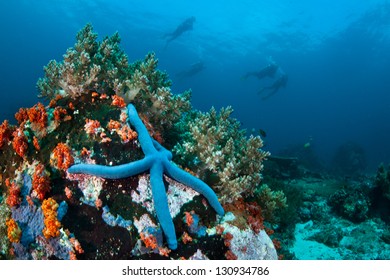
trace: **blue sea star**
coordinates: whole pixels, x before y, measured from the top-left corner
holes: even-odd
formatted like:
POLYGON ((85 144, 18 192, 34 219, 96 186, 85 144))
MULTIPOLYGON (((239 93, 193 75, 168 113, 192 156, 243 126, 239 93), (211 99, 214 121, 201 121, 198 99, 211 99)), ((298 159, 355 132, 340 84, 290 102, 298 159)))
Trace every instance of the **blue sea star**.
POLYGON ((179 168, 177 165, 172 162, 172 153, 159 144, 159 143, 150 137, 146 128, 133 105, 129 104, 127 107, 128 113, 128 120, 138 133, 138 138, 140 145, 145 157, 140 160, 116 166, 110 166, 87 164, 78 164, 71 166, 68 170, 69 173, 82 173, 101 177, 109 179, 118 179, 133 176, 144 172, 150 169, 150 180, 154 204, 157 217, 167 240, 168 247, 173 250, 177 248, 177 240, 174 225, 168 207, 167 197, 163 180, 163 175, 165 174, 177 181, 189 186, 206 197, 209 203, 220 216, 224 216, 224 210, 213 190, 203 181, 179 168))

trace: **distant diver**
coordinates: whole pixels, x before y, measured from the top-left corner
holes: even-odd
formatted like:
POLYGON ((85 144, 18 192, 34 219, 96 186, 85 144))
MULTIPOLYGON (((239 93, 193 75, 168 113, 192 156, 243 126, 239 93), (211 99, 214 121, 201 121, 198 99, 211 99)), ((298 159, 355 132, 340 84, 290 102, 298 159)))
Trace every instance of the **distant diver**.
POLYGON ((247 72, 242 78, 242 79, 246 79, 252 76, 253 76, 259 79, 260 80, 266 77, 273 78, 278 69, 279 68, 277 64, 273 62, 270 63, 270 64, 258 71, 247 72))
POLYGON ((279 89, 283 87, 283 88, 286 87, 288 79, 288 75, 285 73, 279 68, 278 72, 279 72, 278 76, 273 83, 269 86, 264 87, 260 89, 258 93, 259 95, 263 93, 269 93, 261 98, 263 99, 261 100, 266 100, 277 92, 279 91, 279 89))
POLYGON ((165 48, 167 47, 169 43, 177 38, 187 31, 193 30, 193 24, 196 20, 197 19, 193 16, 189 18, 188 18, 177 27, 174 32, 166 34, 163 38, 167 38, 165 48))
POLYGON ((189 68, 184 70, 177 73, 176 76, 179 79, 188 78, 193 76, 197 74, 202 71, 205 67, 203 62, 199 61, 199 62, 192 64, 189 68))
POLYGON ((267 77, 269 78, 273 78, 274 82, 269 86, 264 87, 259 90, 258 94, 269 93, 261 98, 263 99, 264 101, 276 93, 280 88, 285 87, 286 87, 288 79, 288 77, 286 73, 271 59, 273 58, 268 58, 270 59, 270 63, 259 71, 247 72, 242 78, 242 79, 246 79, 249 77, 253 76, 259 79, 260 80, 267 77))

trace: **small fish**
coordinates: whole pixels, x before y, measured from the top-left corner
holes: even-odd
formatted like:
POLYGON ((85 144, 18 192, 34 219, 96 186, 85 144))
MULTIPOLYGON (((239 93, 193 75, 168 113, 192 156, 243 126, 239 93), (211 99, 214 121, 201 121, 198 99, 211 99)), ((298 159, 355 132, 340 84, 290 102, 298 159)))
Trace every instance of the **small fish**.
POLYGON ((312 145, 310 144, 312 143, 309 142, 305 143, 303 147, 306 148, 308 148, 312 145))
POLYGON ((263 129, 259 129, 259 132, 260 136, 264 138, 268 136, 267 135, 266 133, 263 129))

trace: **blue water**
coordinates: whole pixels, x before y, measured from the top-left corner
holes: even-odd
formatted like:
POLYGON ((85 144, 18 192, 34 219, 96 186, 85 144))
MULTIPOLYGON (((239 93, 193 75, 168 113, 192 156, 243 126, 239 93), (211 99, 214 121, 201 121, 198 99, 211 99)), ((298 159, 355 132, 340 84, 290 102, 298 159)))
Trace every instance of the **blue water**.
POLYGON ((371 170, 375 170, 380 162, 390 163, 390 12, 390 1, 376 0, 331 0, 269 1, 251 0, 180 1, 58 0, 12 1, 0 0, 1 43, 0 48, 0 93, 3 100, 0 104, 0 120, 13 118, 14 113, 21 107, 30 107, 38 101, 35 84, 38 78, 43 76, 43 67, 51 59, 61 60, 67 48, 73 46, 76 33, 88 22, 92 23, 96 32, 102 37, 120 31, 123 49, 127 52, 130 61, 141 59, 150 51, 155 51, 159 60, 159 68, 168 72, 173 82, 172 91, 179 94, 190 87, 193 91, 192 101, 195 108, 208 111, 210 107, 234 106, 235 115, 242 123, 244 128, 261 128, 267 132, 265 149, 275 154, 292 145, 303 145, 309 141, 316 154, 325 162, 329 162, 338 147, 347 141, 354 141, 365 149, 371 170), (261 87, 269 84, 272 80, 240 79, 246 72, 259 70, 267 65, 269 56, 289 75, 288 86, 264 102, 257 93, 261 87), (193 30, 185 33, 165 47, 164 33, 172 32, 183 20, 191 16, 197 17, 193 30), (191 77, 176 80, 175 75, 197 61, 202 61, 206 69, 191 77))

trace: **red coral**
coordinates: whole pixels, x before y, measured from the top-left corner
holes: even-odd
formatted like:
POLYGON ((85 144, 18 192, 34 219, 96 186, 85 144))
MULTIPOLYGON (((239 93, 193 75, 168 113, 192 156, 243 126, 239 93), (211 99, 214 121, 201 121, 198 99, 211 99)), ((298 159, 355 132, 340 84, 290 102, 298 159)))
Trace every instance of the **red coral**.
POLYGON ((18 112, 15 114, 15 118, 18 122, 18 123, 21 127, 23 123, 24 124, 28 119, 28 112, 26 108, 20 108, 18 112))
POLYGON ((125 143, 126 143, 135 139, 138 137, 138 134, 127 125, 124 125, 121 130, 117 131, 118 135, 120 136, 122 141, 125 143))
POLYGON ((264 220, 262 213, 261 208, 256 202, 247 202, 241 197, 234 201, 233 203, 224 205, 225 211, 229 212, 233 212, 237 217, 241 217, 245 219, 255 233, 258 233, 265 228, 263 224, 264 220))
POLYGON ((184 212, 185 216, 185 218, 186 224, 190 227, 194 222, 193 217, 190 212, 184 212))
POLYGON ((51 189, 50 182, 50 178, 48 173, 45 169, 44 165, 40 163, 35 167, 35 170, 32 179, 33 196, 37 197, 39 200, 43 200, 45 196, 50 190, 51 189))
POLYGON ((53 151, 51 155, 50 161, 51 165, 56 167, 57 169, 65 171, 72 165, 74 164, 74 159, 72 155, 71 150, 66 144, 62 143, 58 143, 58 144, 53 151))
POLYGON ((54 108, 56 105, 58 100, 62 99, 63 97, 63 96, 59 94, 57 95, 52 99, 50 101, 49 106, 50 108, 54 108))
POLYGON ((237 256, 230 250, 228 250, 225 254, 226 259, 229 260, 237 260, 237 256))
POLYGON ((34 131, 35 132, 39 132, 42 136, 46 134, 46 133, 45 129, 47 125, 47 120, 48 118, 46 110, 43 104, 42 103, 38 103, 38 104, 28 110, 27 114, 28 114, 29 121, 31 122, 31 127, 34 131))
POLYGON ((8 188, 8 195, 6 201, 7 205, 11 207, 14 207, 20 204, 21 200, 20 193, 20 187, 14 182, 11 183, 8 177, 5 182, 5 183, 8 188))
POLYGON ((192 238, 187 232, 184 232, 182 236, 182 241, 185 245, 186 244, 190 242, 192 242, 193 239, 192 238))
POLYGON ((4 120, 2 124, 0 126, 0 150, 4 145, 4 144, 8 142, 10 139, 12 134, 10 129, 9 124, 7 120, 4 120))
POLYGON ((68 106, 70 110, 73 110, 74 112, 75 108, 72 102, 69 102, 68 106))
POLYGON ((145 234, 141 232, 140 235, 141 239, 144 243, 146 247, 152 249, 156 249, 158 246, 156 237, 150 234, 145 234))
POLYGON ((40 151, 40 147, 38 138, 35 136, 33 138, 33 144, 36 150, 39 151, 40 151))
POLYGON ((222 235, 225 229, 224 228, 222 225, 217 225, 216 228, 216 232, 218 235, 222 235))
POLYGON ((113 99, 112 104, 114 106, 116 106, 120 108, 124 108, 126 105, 126 104, 123 98, 118 96, 119 95, 113 95, 112 98, 113 99))
POLYGON ((100 122, 96 120, 92 120, 87 118, 86 120, 86 124, 84 125, 84 129, 87 134, 92 135, 90 134, 94 134, 96 135, 99 131, 101 127, 100 122))
POLYGON ((224 240, 224 244, 226 247, 230 247, 231 243, 232 238, 233 240, 233 235, 229 232, 227 232, 227 233, 223 235, 224 240))
POLYGON ((117 121, 110 119, 109 123, 108 123, 107 127, 111 133, 114 130, 119 130, 121 127, 121 123, 117 121))
POLYGON ((67 114, 67 110, 64 108, 57 106, 54 110, 53 114, 55 122, 57 122, 57 123, 64 119, 67 114))
POLYGON ((12 142, 14 151, 21 157, 24 158, 26 154, 28 148, 27 139, 22 129, 20 128, 19 128, 13 132, 13 137, 14 137, 12 142))

